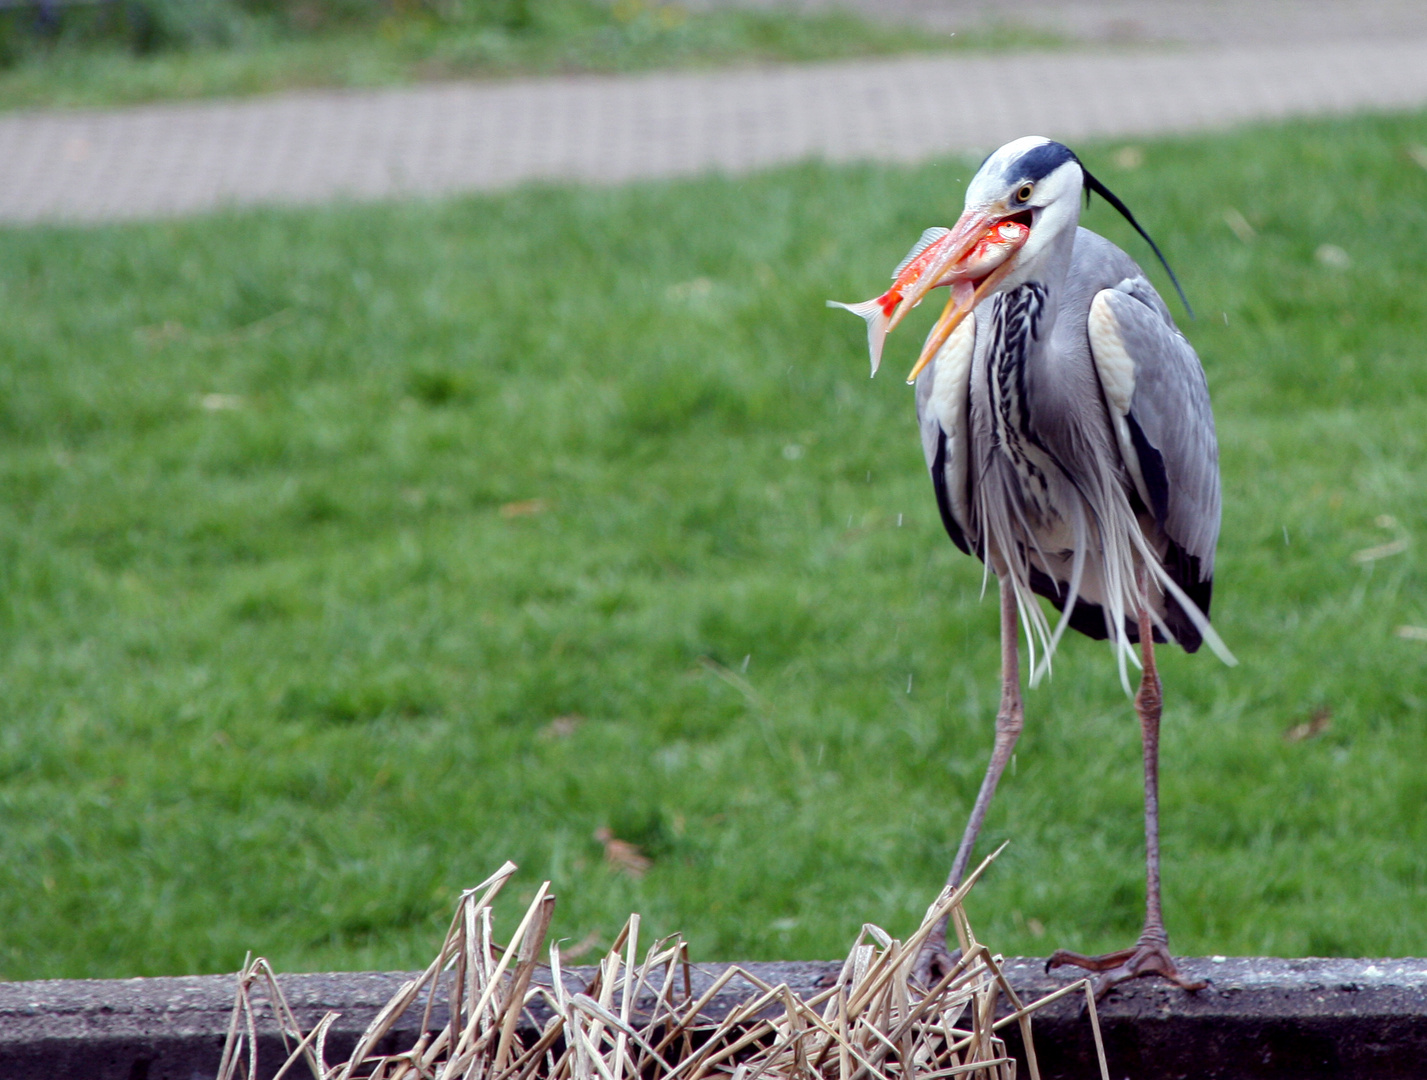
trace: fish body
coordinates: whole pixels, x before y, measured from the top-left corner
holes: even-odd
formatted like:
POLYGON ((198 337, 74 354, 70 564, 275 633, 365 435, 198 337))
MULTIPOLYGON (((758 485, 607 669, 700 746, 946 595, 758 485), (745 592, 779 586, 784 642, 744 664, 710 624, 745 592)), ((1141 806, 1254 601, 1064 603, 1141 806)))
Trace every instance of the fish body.
POLYGON ((940 227, 928 228, 894 271, 892 287, 878 297, 855 305, 828 300, 828 306, 848 310, 867 320, 872 375, 878 371, 886 336, 910 310, 918 305, 929 289, 984 277, 1024 243, 1030 229, 1019 222, 1006 219, 987 228, 966 255, 948 264, 954 242, 952 230, 940 227))
POLYGON ((947 276, 947 283, 957 280, 976 279, 984 277, 1001 264, 1024 242, 1029 232, 1029 227, 1017 221, 1004 220, 984 232, 970 252, 955 268, 953 273, 947 276))
POLYGON ((880 363, 885 337, 894 324, 894 315, 899 322, 898 310, 902 305, 905 296, 940 259, 952 231, 941 227, 933 227, 924 231, 921 237, 892 273, 893 283, 890 289, 873 299, 855 305, 829 300, 827 306, 841 308, 853 312, 866 320, 868 325, 868 338, 872 375, 876 374, 880 363))

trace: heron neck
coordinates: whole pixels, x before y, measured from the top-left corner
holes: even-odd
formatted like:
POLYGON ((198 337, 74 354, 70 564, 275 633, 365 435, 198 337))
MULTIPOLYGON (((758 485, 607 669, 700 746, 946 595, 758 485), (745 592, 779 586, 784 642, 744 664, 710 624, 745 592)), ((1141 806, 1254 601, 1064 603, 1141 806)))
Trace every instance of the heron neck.
POLYGON ((1049 245, 1038 253, 1034 261, 1010 274, 999 291, 1005 295, 1023 286, 1034 284, 1044 297, 1045 305, 1039 320, 1037 339, 1043 342, 1049 338, 1064 294, 1072 260, 1076 229, 1073 221, 1070 228, 1062 230, 1049 245))

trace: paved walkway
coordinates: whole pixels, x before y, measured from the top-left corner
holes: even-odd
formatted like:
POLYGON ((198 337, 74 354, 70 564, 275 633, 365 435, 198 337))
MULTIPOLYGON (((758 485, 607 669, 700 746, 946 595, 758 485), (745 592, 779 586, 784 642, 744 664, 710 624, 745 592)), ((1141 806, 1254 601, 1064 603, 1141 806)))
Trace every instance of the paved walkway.
POLYGON ((1427 105, 1427 34, 1403 39, 1308 40, 1253 47, 1212 45, 1150 50, 1068 50, 1040 54, 950 55, 706 73, 541 79, 362 92, 311 93, 245 101, 165 105, 113 111, 19 113, 0 116, 0 222, 95 221, 162 217, 255 203, 299 203, 492 190, 531 180, 606 183, 716 171, 736 173, 803 159, 915 161, 955 151, 989 148, 1021 134, 1038 133, 1069 140, 1195 131, 1251 120, 1427 105))

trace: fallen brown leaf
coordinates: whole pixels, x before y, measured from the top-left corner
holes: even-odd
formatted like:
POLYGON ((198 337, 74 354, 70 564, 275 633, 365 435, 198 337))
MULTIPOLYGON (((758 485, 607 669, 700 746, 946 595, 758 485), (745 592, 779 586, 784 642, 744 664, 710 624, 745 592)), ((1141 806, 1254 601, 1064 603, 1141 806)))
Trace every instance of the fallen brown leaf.
POLYGON ((608 827, 601 827, 594 832, 594 838, 603 845, 606 862, 618 870, 636 879, 640 878, 645 874, 652 864, 651 860, 642 854, 637 846, 614 836, 608 827))
POLYGON ((1308 720, 1302 722, 1287 730, 1284 734, 1284 740, 1289 743, 1295 743, 1319 736, 1331 726, 1331 709, 1325 706, 1319 708, 1312 713, 1308 720))
POLYGON ((572 735, 584 721, 584 717, 576 713, 572 713, 553 718, 540 729, 539 737, 548 741, 564 739, 572 735))
POLYGON ((508 519, 527 516, 532 516, 540 513, 547 509, 548 505, 547 500, 537 498, 508 503, 501 506, 499 512, 502 517, 508 519))

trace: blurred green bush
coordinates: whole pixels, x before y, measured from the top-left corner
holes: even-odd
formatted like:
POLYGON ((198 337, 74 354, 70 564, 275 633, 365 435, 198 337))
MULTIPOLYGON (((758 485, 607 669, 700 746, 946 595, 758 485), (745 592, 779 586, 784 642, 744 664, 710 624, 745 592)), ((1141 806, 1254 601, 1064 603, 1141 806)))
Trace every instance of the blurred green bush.
POLYGON ((1055 43, 1020 31, 976 30, 951 38, 894 21, 865 19, 838 9, 811 11, 791 6, 721 6, 690 12, 680 0, 0 0, 0 107, 112 107, 148 101, 243 95, 320 87, 377 87, 445 79, 547 73, 635 71, 749 63, 793 63, 955 48, 997 48, 1055 43))
POLYGON ((337 29, 411 22, 518 31, 533 26, 542 15, 570 5, 564 0, 22 0, 0 8, 0 63, 14 64, 29 54, 67 45, 110 45, 143 54, 166 50, 230 46, 283 38, 302 37, 337 29))

